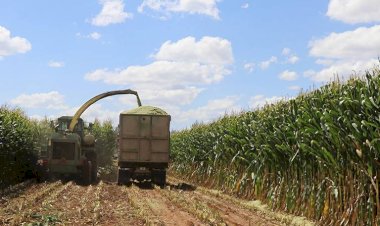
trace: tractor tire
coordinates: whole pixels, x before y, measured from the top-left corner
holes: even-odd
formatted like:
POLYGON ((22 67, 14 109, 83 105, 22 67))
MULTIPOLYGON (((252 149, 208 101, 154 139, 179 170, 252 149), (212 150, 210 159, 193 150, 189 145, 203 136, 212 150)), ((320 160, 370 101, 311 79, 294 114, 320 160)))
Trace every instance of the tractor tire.
POLYGON ((92 165, 91 161, 85 161, 85 162, 82 168, 82 181, 84 185, 90 185, 92 181, 91 174, 92 165))
POLYGON ((97 155, 94 151, 90 151, 92 152, 87 153, 87 159, 90 160, 92 165, 91 166, 91 178, 93 183, 96 183, 97 181, 97 174, 98 168, 97 159, 97 155))
POLYGON ((49 175, 48 170, 46 166, 43 166, 39 164, 36 167, 35 174, 37 182, 39 183, 47 181, 49 179, 49 175))

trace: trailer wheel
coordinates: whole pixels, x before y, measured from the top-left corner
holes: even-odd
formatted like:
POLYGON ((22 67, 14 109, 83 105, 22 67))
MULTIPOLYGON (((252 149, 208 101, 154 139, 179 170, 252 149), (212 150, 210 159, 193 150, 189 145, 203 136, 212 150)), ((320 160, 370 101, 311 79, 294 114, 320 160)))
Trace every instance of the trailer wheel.
POLYGON ((131 170, 123 169, 119 169, 118 171, 118 175, 117 179, 118 185, 125 185, 129 186, 133 183, 131 183, 131 178, 132 174, 131 170))
POLYGON ((164 188, 166 184, 166 170, 152 170, 152 181, 153 183, 158 185, 159 186, 161 187, 159 188, 164 188))

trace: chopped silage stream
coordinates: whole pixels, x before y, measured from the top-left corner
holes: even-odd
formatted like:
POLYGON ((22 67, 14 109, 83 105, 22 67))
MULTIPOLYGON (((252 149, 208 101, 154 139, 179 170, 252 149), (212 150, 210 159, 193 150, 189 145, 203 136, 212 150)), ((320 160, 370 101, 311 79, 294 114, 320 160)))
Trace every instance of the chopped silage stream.
POLYGON ((83 186, 71 181, 64 183, 60 181, 39 184, 33 183, 26 187, 20 186, 19 190, 14 192, 14 196, 10 195, 1 197, 0 210, 0 225, 19 225, 31 223, 35 225, 146 225, 269 225, 287 225, 289 221, 284 221, 271 214, 244 206, 233 197, 216 195, 215 191, 200 187, 196 187, 170 176, 167 187, 163 189, 149 183, 135 183, 131 186, 120 186, 113 182, 101 181, 95 185, 83 186))

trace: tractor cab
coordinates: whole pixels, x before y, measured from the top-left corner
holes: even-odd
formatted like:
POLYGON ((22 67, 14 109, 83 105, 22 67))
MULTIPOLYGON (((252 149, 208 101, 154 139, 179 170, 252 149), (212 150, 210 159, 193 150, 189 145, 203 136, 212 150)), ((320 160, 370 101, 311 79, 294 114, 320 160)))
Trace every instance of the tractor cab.
MULTIPOLYGON (((56 125, 54 125, 55 131, 59 133, 65 133, 69 132, 69 127, 73 117, 71 116, 62 116, 58 118, 57 121, 56 125)), ((79 118, 77 123, 75 127, 74 128, 73 132, 78 134, 82 139, 84 135, 84 123, 83 119, 79 118)))

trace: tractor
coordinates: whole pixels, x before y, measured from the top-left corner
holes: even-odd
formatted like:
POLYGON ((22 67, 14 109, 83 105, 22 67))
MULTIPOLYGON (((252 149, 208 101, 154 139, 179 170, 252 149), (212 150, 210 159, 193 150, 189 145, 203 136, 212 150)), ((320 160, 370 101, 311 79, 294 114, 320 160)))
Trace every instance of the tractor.
POLYGON ((90 106, 97 101, 108 96, 123 94, 131 94, 136 95, 138 105, 142 106, 137 92, 129 89, 126 90, 120 90, 112 91, 100 94, 90 99, 78 109, 74 116, 63 116, 58 118, 56 123, 52 122, 52 127, 54 127, 54 131, 48 139, 47 154, 45 157, 39 159, 37 165, 38 171, 38 179, 42 180, 54 178, 72 178, 81 179, 85 185, 96 181, 97 177, 97 155, 95 151, 95 137, 90 134, 92 125, 85 127, 85 123, 80 117, 83 112, 90 106), (85 134, 86 128, 89 133, 85 134))

